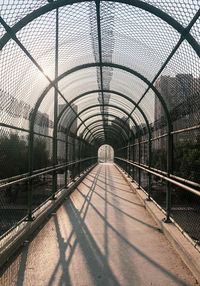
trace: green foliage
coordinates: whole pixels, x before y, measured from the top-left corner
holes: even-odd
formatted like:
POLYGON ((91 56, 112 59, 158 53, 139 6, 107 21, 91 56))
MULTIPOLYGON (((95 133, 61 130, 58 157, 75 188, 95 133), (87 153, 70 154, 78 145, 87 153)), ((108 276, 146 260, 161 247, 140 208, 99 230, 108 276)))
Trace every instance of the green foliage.
POLYGON ((158 150, 154 150, 152 153, 152 166, 157 169, 159 169, 165 171, 166 171, 167 167, 167 155, 166 150, 160 149, 158 150))
POLYGON ((195 141, 196 142, 192 141, 179 142, 175 145, 174 150, 174 173, 182 177, 193 181, 200 182, 200 137, 199 135, 195 141))
POLYGON ((0 179, 5 178, 13 176, 24 173, 27 171, 27 163, 28 165, 27 156, 28 151, 27 146, 25 140, 18 138, 20 137, 16 134, 12 134, 9 136, 4 136, 0 137, 0 179))
MULTIPOLYGON (((17 175, 22 174, 28 172, 28 146, 26 140, 22 139, 16 134, 11 134, 8 136, 1 136, 0 139, 0 179, 8 178, 17 175)), ((48 152, 46 148, 46 143, 44 139, 38 138, 34 139, 33 161, 34 169, 39 169, 45 167, 49 164, 48 152)))
POLYGON ((34 153, 33 162, 33 168, 35 169, 39 169, 47 167, 49 164, 48 152, 46 148, 46 143, 44 139, 39 138, 35 138, 34 140, 34 144, 33 155, 34 153))
MULTIPOLYGON (((176 175, 186 179, 200 183, 200 136, 199 136, 194 140, 189 140, 182 142, 180 141, 175 144, 174 143, 174 148, 173 173, 176 175)), ((166 171, 167 165, 167 153, 164 149, 160 149, 158 150, 154 150, 152 153, 152 165, 154 168, 166 171)))

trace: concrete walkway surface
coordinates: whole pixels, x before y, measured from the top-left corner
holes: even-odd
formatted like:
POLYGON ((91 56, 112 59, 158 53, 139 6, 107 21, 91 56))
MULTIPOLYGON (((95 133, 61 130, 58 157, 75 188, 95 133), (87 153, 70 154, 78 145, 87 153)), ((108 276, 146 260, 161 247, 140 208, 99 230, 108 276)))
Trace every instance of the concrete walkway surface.
POLYGON ((88 286, 98 285, 107 286, 144 286, 149 285, 160 286, 183 285, 198 285, 195 279, 176 253, 145 209, 136 195, 132 191, 115 166, 111 164, 99 164, 82 182, 64 203, 30 242, 25 245, 20 253, 4 272, 0 279, 0 286, 55 286, 59 285, 88 286))

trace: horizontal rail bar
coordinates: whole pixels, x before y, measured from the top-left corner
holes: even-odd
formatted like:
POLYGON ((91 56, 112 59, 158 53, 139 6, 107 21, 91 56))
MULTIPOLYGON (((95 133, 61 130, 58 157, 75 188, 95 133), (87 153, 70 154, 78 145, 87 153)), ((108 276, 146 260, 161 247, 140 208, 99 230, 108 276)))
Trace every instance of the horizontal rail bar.
POLYGON ((175 180, 170 177, 168 177, 152 170, 151 168, 147 168, 140 165, 136 164, 135 163, 119 157, 116 157, 114 158, 125 162, 130 164, 151 174, 161 178, 169 182, 186 190, 200 197, 200 191, 197 190, 189 186, 182 184, 182 183, 175 180))
POLYGON ((96 157, 87 157, 89 158, 82 159, 74 162, 70 162, 66 164, 61 165, 57 167, 53 168, 37 173, 30 176, 23 177, 21 178, 10 182, 10 181, 1 185, 0 186, 0 190, 1 190, 15 184, 29 180, 30 180, 39 176, 53 172, 64 168, 68 166, 69 166, 82 162, 87 161, 98 158, 96 157))
MULTIPOLYGON (((191 185, 195 187, 196 187, 200 188, 200 184, 197 183, 183 178, 172 174, 170 174, 169 177, 172 178, 173 178, 180 181, 181 182, 191 185)), ((167 176, 167 172, 151 167, 150 169, 159 173, 167 176)), ((144 167, 149 168, 149 166, 144 164, 139 164, 144 167)), ((136 162, 130 161, 128 162, 132 162, 136 164, 136 165, 140 165, 136 162)))

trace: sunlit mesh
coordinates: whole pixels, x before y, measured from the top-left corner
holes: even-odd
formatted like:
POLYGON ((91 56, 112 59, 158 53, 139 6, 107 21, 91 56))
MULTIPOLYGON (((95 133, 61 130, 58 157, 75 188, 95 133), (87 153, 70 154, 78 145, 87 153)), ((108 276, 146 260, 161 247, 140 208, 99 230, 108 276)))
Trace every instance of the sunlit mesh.
POLYGON ((8 25, 12 26, 28 14, 41 7, 48 3, 47 2, 46 0, 39 0, 35 1, 29 0, 22 0, 24 1, 18 0, 2 0, 1 3, 1 17, 6 21, 8 25))
POLYGON ((0 58, 1 72, 0 76, 1 80, 1 85, 0 89, 1 95, 1 122, 2 122, 20 127, 28 128, 28 121, 30 113, 39 95, 46 86, 47 86, 48 82, 45 78, 24 54, 16 44, 11 40, 2 51, 0 58))
POLYGON ((193 26, 190 32, 192 35, 196 40, 200 45, 200 35, 199 31, 200 23, 200 19, 198 18, 196 22, 193 26))
POLYGON ((95 24, 92 28, 90 24, 91 11, 90 7, 91 3, 82 3, 80 4, 75 4, 71 6, 67 6, 60 9, 59 12, 60 13, 59 20, 60 27, 59 34, 59 73, 64 72, 75 66, 80 65, 86 63, 94 63, 96 59, 93 51, 92 42, 92 33, 96 33, 95 32, 97 28, 95 24))
POLYGON ((54 76, 55 64, 55 36, 56 20, 55 22, 56 16, 56 11, 52 11, 43 15, 35 20, 28 24, 23 28, 16 34, 18 38, 30 53, 33 57, 38 62, 48 76, 49 75, 53 80, 54 76))
POLYGON ((59 82, 59 88, 67 100, 71 100, 81 94, 85 92, 94 90, 98 90, 98 85, 96 75, 96 68, 86 68, 88 69, 83 69, 79 71, 73 73, 65 77, 61 80, 59 82))
MULTIPOLYGON (((113 71, 113 75, 112 80, 110 84, 110 89, 116 91, 117 91, 125 95, 130 97, 136 103, 138 102, 145 92, 148 86, 142 80, 135 76, 125 71, 118 69, 114 69, 113 71)), ((146 96, 144 100, 141 101, 140 106, 142 108, 150 122, 152 122, 154 117, 154 93, 153 95, 151 91, 151 96, 146 96)))
MULTIPOLYGON (((114 26, 111 32, 110 41, 113 41, 113 49, 112 58, 108 59, 103 57, 103 61, 107 61, 112 62, 126 66, 140 73, 144 76, 151 80, 166 58, 179 38, 179 34, 171 27, 163 21, 151 14, 140 9, 126 5, 115 3, 115 8, 112 14, 114 18, 114 20, 110 17, 107 24, 108 26, 110 21, 114 21, 114 26), (168 37, 164 37, 167 33, 168 37)), ((103 1, 102 5, 105 10, 109 3, 103 1)), ((103 47, 109 44, 102 42, 103 47)))
POLYGON ((171 1, 173 0, 168 1, 156 0, 144 0, 144 2, 146 2, 162 10, 171 16, 184 26, 186 26, 191 20, 199 9, 199 1, 197 0, 189 1, 191 0, 186 0, 182 1, 178 0, 171 1))
POLYGON ((199 99, 200 81, 199 75, 200 73, 200 61, 198 57, 194 51, 186 41, 184 41, 169 63, 166 68, 156 81, 155 85, 160 92, 162 96, 165 101, 170 112, 171 118, 173 122, 174 130, 182 129, 191 126, 195 125, 199 121, 200 117, 199 110, 200 103, 199 99))

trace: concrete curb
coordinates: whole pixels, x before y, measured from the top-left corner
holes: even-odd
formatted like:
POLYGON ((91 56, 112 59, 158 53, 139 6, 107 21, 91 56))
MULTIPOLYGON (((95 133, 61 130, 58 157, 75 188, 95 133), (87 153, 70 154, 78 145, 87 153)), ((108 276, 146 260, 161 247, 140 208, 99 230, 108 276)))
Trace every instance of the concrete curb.
POLYGON ((200 284, 200 247, 192 244, 191 239, 186 237, 174 223, 164 223, 163 219, 165 216, 163 212, 159 208, 153 201, 147 201, 147 196, 143 190, 138 188, 138 186, 133 182, 131 180, 115 163, 115 166, 120 172, 133 191, 133 192, 137 194, 144 206, 156 222, 168 240, 170 242, 181 258, 193 274, 196 279, 200 284))
POLYGON ((57 209, 63 202, 74 190, 88 174, 96 165, 97 164, 95 164, 79 177, 76 178, 75 182, 71 183, 69 187, 58 192, 56 196, 57 196, 57 200, 49 200, 41 211, 37 214, 35 219, 32 221, 22 222, 23 225, 19 231, 13 230, 13 234, 12 236, 12 231, 8 234, 8 238, 4 240, 6 242, 2 244, 0 248, 0 268, 2 268, 7 261, 11 258, 24 243, 43 223, 48 220, 51 213, 57 209))

